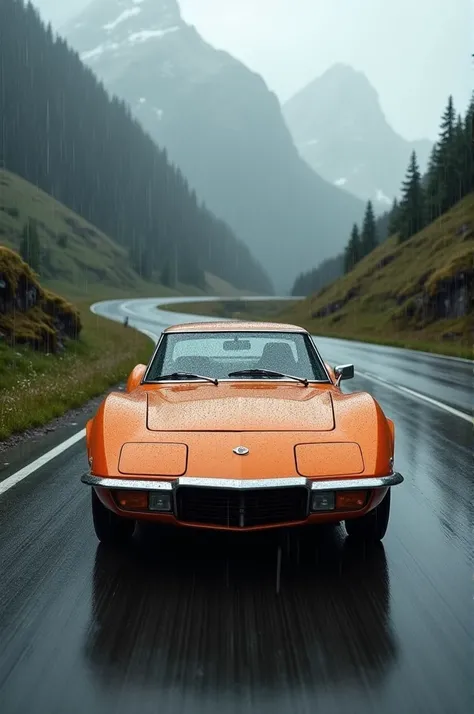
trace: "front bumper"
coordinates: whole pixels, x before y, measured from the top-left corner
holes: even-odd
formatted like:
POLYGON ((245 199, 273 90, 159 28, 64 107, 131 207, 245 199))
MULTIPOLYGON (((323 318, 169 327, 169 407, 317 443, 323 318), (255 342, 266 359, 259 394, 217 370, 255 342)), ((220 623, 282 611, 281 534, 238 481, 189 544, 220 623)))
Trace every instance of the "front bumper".
POLYGON ((81 481, 88 485, 101 488, 114 489, 157 491, 173 491, 182 486, 187 486, 216 489, 233 489, 242 490, 272 488, 304 487, 311 491, 338 491, 383 489, 403 483, 404 478, 398 471, 384 476, 376 477, 312 480, 305 477, 243 480, 191 477, 181 477, 167 481, 155 479, 127 479, 96 476, 88 472, 82 475, 81 481))
POLYGON ((384 476, 376 477, 314 480, 301 477, 246 480, 182 477, 171 480, 129 479, 102 477, 87 473, 82 476, 82 482, 108 494, 104 502, 116 512, 127 516, 146 519, 167 517, 178 524, 205 527, 244 530, 314 522, 318 520, 343 520, 346 516, 337 505, 338 499, 352 492, 365 493, 364 502, 352 511, 349 516, 363 515, 378 504, 388 489, 403 482, 401 474, 394 472, 384 476), (149 507, 133 514, 130 509, 121 510, 116 503, 124 498, 118 495, 126 491, 148 493, 149 507), (169 504, 166 508, 156 510, 151 506, 153 502, 169 504))

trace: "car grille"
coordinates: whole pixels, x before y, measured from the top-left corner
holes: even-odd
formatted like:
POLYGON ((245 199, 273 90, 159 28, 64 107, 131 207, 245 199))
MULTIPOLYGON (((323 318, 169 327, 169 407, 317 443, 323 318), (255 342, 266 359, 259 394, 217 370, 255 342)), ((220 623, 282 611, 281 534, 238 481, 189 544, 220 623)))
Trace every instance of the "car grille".
POLYGON ((308 490, 303 487, 270 488, 242 490, 181 486, 176 492, 177 519, 184 522, 197 523, 235 528, 248 528, 281 523, 286 523, 305 520, 308 515, 308 490))

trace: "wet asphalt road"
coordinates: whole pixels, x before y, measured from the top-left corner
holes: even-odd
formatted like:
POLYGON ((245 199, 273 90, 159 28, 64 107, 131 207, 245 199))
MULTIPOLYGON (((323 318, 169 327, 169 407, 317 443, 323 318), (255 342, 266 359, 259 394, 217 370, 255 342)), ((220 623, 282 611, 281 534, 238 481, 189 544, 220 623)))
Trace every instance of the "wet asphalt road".
MULTIPOLYGON (((280 714, 391 713, 467 714, 473 710, 473 582, 472 537, 473 515, 472 422, 360 374, 343 390, 370 390, 397 425, 396 465, 406 482, 392 491, 392 519, 382 547, 365 552, 347 545, 343 528, 228 538, 191 532, 161 533, 150 527, 139 530, 132 546, 123 552, 98 548, 90 516, 89 491, 78 479, 87 466, 82 441, 0 496, 0 710, 1 714, 101 714, 129 712, 172 714, 280 714)), ((422 365, 414 366, 413 355, 363 345, 368 355, 361 364, 360 346, 321 340, 324 358, 339 363, 351 355, 357 369, 427 393, 408 382, 422 365), (391 364, 390 378, 382 365, 391 364)), ((427 357, 424 365, 429 395, 465 412, 472 409, 472 365, 427 357), (436 369, 444 392, 436 392, 436 369)), ((23 448, 0 455, 0 481, 34 457, 23 448)), ((175 313, 164 314, 152 309, 140 326, 160 332, 153 322, 179 322, 175 313)))

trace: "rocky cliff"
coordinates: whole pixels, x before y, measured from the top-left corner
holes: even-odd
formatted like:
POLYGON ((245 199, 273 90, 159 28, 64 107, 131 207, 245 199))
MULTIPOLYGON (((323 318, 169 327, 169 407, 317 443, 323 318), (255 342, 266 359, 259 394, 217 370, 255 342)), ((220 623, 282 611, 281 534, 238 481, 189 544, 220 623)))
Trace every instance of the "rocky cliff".
POLYGON ((40 284, 36 275, 17 253, 4 246, 0 246, 0 341, 12 346, 25 343, 35 349, 50 353, 57 353, 63 350, 67 341, 79 338, 82 327, 79 313, 74 307, 61 297, 43 288, 40 284))

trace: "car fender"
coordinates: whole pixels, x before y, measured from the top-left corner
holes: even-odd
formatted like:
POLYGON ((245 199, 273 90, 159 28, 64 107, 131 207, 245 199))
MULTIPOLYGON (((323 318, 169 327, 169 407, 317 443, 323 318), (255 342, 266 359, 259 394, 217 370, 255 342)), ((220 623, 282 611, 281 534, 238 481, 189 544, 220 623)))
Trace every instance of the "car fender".
POLYGON ((334 390, 333 395, 333 401, 336 427, 337 441, 358 443, 362 452, 364 463, 364 475, 377 476, 386 475, 391 472, 391 461, 393 454, 393 438, 390 424, 377 400, 366 392, 359 392, 347 394, 334 390))
POLYGON ((146 432, 147 410, 147 396, 146 391, 138 389, 131 394, 119 393, 111 393, 104 400, 100 406, 89 428, 88 456, 92 459, 92 472, 97 475, 104 476, 116 473, 122 447, 125 442, 142 441, 146 432))

